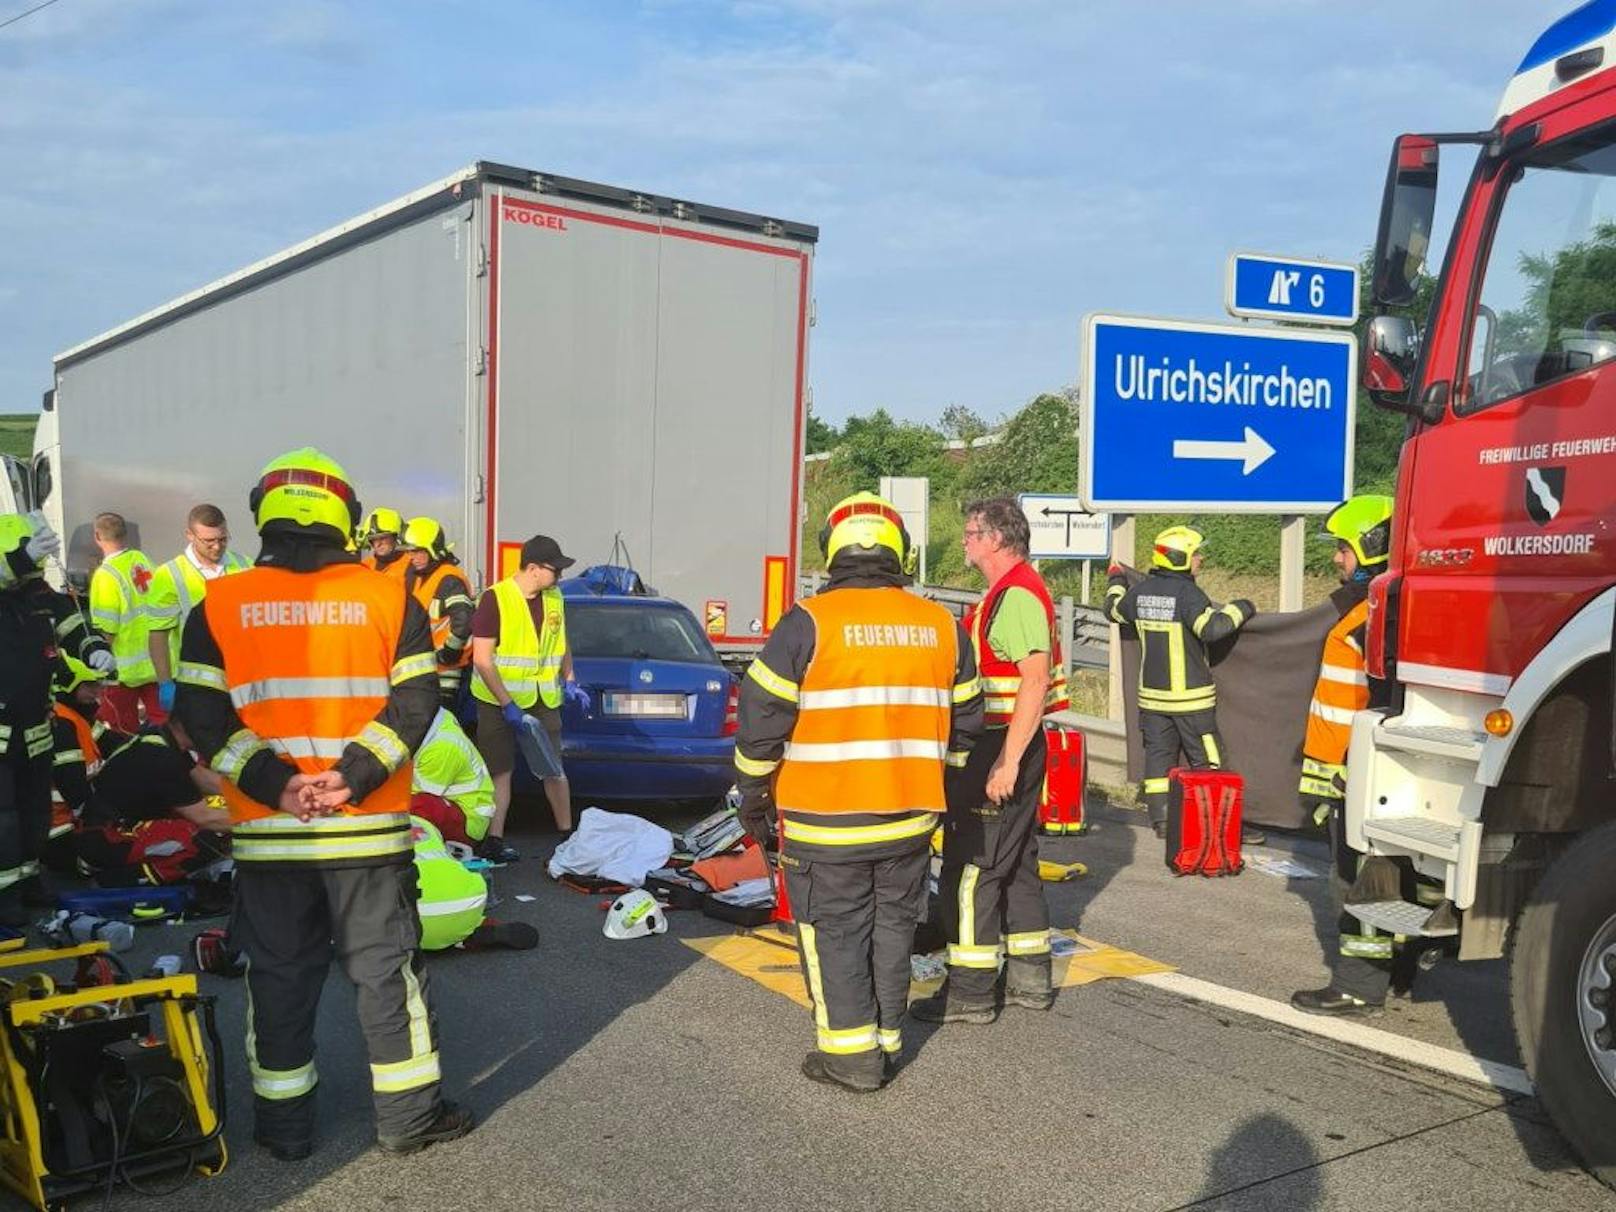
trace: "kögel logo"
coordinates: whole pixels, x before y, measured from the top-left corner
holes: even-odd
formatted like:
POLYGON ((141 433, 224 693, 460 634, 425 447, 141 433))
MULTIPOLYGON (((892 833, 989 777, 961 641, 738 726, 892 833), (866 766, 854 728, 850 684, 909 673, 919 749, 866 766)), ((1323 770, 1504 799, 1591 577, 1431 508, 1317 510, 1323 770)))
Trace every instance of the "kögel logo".
POLYGON ((503 208, 503 218, 508 222, 553 230, 563 231, 567 230, 566 220, 561 216, 509 205, 503 208))
POLYGON ((1564 496, 1566 469, 1561 467, 1532 467, 1527 469, 1525 481, 1525 503, 1528 515, 1538 526, 1545 526, 1557 516, 1561 509, 1564 496))

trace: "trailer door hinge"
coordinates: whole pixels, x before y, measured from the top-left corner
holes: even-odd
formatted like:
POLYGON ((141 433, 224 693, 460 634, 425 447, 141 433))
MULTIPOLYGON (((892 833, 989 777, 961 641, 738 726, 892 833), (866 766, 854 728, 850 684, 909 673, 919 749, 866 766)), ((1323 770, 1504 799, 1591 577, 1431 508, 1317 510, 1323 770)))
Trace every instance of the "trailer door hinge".
POLYGON ((475 485, 471 499, 472 503, 476 504, 485 502, 485 483, 483 474, 479 473, 475 475, 475 485))
POLYGON ((485 276, 488 270, 488 254, 486 245, 479 244, 476 251, 475 266, 475 276, 480 277, 485 276))
POLYGON ((488 361, 488 355, 486 347, 478 347, 475 352, 474 363, 474 373, 479 376, 486 374, 488 361))

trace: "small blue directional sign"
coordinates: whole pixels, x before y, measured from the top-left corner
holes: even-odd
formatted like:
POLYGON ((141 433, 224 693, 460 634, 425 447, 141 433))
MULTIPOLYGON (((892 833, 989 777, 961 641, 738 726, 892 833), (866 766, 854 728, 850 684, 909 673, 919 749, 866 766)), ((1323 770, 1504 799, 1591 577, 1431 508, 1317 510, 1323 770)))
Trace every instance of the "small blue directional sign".
POLYGON ((1356 385, 1356 344, 1351 334, 1095 314, 1085 317, 1080 409, 1080 497, 1092 512, 1174 512, 1311 513, 1328 511, 1351 493, 1356 385))
POLYGON ((1226 275, 1225 309, 1235 317, 1295 320, 1326 325, 1351 326, 1358 316, 1359 270, 1352 265, 1238 252, 1229 257, 1226 275))

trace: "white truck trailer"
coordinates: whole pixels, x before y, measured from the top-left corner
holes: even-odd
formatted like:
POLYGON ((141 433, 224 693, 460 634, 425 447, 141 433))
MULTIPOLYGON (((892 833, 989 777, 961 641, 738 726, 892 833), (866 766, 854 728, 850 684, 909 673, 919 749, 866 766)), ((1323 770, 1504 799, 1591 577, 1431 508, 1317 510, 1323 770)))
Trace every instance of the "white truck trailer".
POLYGON ((811 272, 816 227, 482 162, 142 315, 58 355, 35 443, 32 494, 65 539, 68 579, 85 576, 96 559, 88 524, 103 509, 123 513, 154 560, 174 554, 190 506, 207 500, 226 510, 238 549, 256 552, 245 496, 265 461, 294 446, 317 445, 344 464, 366 504, 440 519, 473 581, 485 586, 508 571, 524 539, 547 532, 583 564, 607 561, 619 537, 645 581, 695 610, 718 648, 739 654, 760 643, 794 597, 797 579, 811 272))

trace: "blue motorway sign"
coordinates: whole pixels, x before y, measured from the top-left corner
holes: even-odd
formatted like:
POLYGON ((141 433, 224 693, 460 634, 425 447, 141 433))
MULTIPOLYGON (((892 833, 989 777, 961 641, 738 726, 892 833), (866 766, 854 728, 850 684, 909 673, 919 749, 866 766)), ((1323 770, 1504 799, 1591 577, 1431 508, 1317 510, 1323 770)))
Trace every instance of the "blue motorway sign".
POLYGON ((1356 392, 1356 345, 1352 334, 1263 327, 1206 324, 1141 317, 1092 315, 1085 318, 1080 408, 1080 496, 1091 512, 1186 512, 1309 513, 1327 511, 1351 493, 1356 392))
POLYGON ((1296 320, 1320 324, 1351 326, 1358 316, 1359 276, 1356 266, 1250 253, 1233 253, 1229 259, 1226 274, 1225 307, 1230 314, 1239 317, 1296 320))

